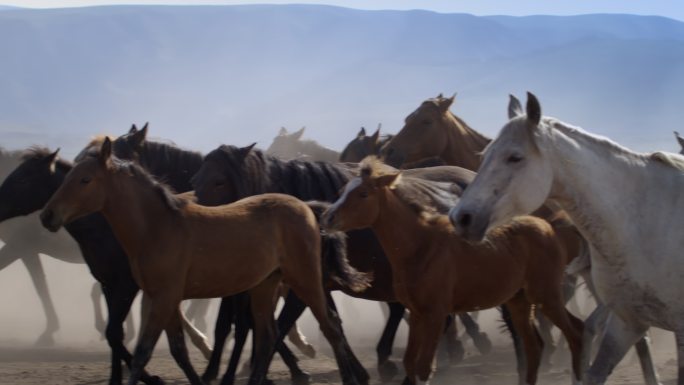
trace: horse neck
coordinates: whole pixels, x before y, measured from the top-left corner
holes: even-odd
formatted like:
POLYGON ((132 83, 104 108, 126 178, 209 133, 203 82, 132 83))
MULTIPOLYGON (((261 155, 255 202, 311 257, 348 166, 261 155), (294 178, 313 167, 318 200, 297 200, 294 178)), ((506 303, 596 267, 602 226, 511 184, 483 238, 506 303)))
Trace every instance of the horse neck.
POLYGON ((414 209, 404 202, 391 191, 385 188, 381 193, 378 217, 371 227, 386 253, 391 264, 401 263, 416 255, 416 250, 422 245, 418 242, 424 242, 430 239, 422 235, 426 229, 421 223, 420 215, 415 212, 414 209), (396 246, 401 242, 401 247, 396 246))
POLYGON ((462 120, 449 111, 447 120, 448 124, 447 129, 447 144, 444 151, 440 156, 447 164, 464 168, 475 171, 479 168, 481 162, 481 158, 480 154, 491 140, 470 127, 462 120))
POLYGON ((626 247, 625 241, 633 236, 629 229, 635 226, 621 214, 628 212, 636 217, 650 217, 643 211, 640 202, 646 197, 632 188, 624 190, 625 181, 636 187, 649 185, 645 163, 642 156, 631 153, 617 146, 574 129, 561 127, 550 130, 548 134, 535 137, 545 158, 550 160, 554 177, 549 198, 559 203, 562 208, 566 210, 580 231, 603 256, 611 255, 610 251, 626 247))
POLYGON ((144 181, 136 180, 136 177, 130 176, 123 172, 114 173, 107 186, 107 196, 102 212, 119 241, 129 257, 135 258, 139 255, 142 248, 146 243, 154 239, 155 233, 166 226, 172 225, 174 216, 172 211, 165 203, 156 191, 145 185, 144 181))
POLYGON ((162 180, 166 183, 175 191, 180 193, 192 190, 190 179, 200 168, 203 160, 201 154, 186 150, 183 150, 164 143, 149 142, 145 142, 139 158, 140 165, 142 166, 158 179, 162 180))
POLYGON ((329 161, 334 162, 338 160, 340 154, 336 151, 327 148, 314 141, 308 140, 304 141, 300 141, 300 153, 302 154, 311 156, 313 160, 322 161, 329 161))

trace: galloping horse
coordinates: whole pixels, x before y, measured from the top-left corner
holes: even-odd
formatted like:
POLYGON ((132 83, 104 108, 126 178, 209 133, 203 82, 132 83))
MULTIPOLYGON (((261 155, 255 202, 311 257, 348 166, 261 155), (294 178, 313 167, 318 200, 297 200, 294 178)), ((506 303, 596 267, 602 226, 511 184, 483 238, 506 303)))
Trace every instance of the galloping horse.
MULTIPOLYGON (((211 206, 233 202, 248 196, 270 192, 287 193, 303 200, 335 201, 338 197, 338 192, 355 173, 356 165, 346 164, 334 164, 301 160, 282 161, 250 146, 242 147, 223 145, 207 154, 200 170, 192 179, 198 203, 211 206)), ((390 317, 377 346, 378 369, 383 379, 388 379, 397 373, 397 368, 389 359, 395 334, 405 309, 401 304, 397 303, 391 280, 391 268, 377 239, 369 230, 348 232, 348 256, 351 266, 362 272, 373 272, 372 286, 361 292, 355 292, 333 284, 329 288, 335 290, 341 290, 354 297, 386 302, 390 305, 390 317)), ((419 184, 417 194, 425 197, 425 204, 443 209, 451 203, 474 175, 471 171, 453 167, 435 167, 431 168, 407 170, 405 173, 430 180, 432 184, 419 184), (436 194, 424 194, 423 189, 435 190, 436 194)), ((281 316, 283 322, 278 325, 284 330, 290 326, 284 319, 294 321, 305 310, 303 306, 293 310, 286 305, 281 316)))
MULTIPOLYGON (((182 299, 223 297, 249 290, 255 325, 257 373, 265 373, 274 346, 275 328, 273 317, 275 294, 282 279, 311 309, 334 352, 345 384, 359 384, 354 368, 358 363, 349 358, 350 349, 342 338, 339 321, 334 314, 328 314, 322 285, 321 260, 321 240, 315 216, 306 204, 290 196, 273 194, 249 198, 232 204, 214 208, 200 206, 180 196, 175 196, 163 185, 155 181, 146 171, 136 164, 111 157, 111 141, 106 137, 99 152, 88 156, 75 165, 40 215, 43 223, 48 229, 56 231, 63 225, 89 213, 102 212, 126 251, 134 278, 144 292, 144 301, 149 304, 144 324, 131 365, 130 385, 136 384, 162 331, 166 331, 172 355, 193 385, 203 383, 190 363, 184 341, 179 306, 182 299)), ((264 374, 251 378, 251 384, 260 385, 264 374)))
POLYGON ((283 126, 266 151, 270 155, 286 160, 305 158, 316 161, 336 162, 339 157, 339 153, 333 150, 327 148, 312 140, 300 140, 306 127, 302 127, 300 130, 290 133, 283 126))
MULTIPOLYGON (((9 219, 17 217, 16 208, 11 202, 5 199, 0 199, 0 220, 3 224, 0 228, 0 238, 5 244, 0 250, 0 271, 17 260, 21 260, 28 272, 41 302, 46 318, 46 327, 37 340, 36 344, 50 346, 54 344, 54 334, 59 328, 59 320, 51 298, 39 253, 43 254, 68 263, 84 263, 76 245, 65 232, 59 232, 57 236, 48 234, 41 226, 37 215, 23 218, 17 218, 9 222, 5 222, 9 219)), ((0 148, 0 178, 4 179, 27 155, 19 151, 7 151, 0 148)), ((93 289, 93 302, 95 309, 96 328, 101 332, 105 332, 99 307, 100 296, 99 284, 94 284, 93 289)))
POLYGON ((563 332, 571 348, 574 379, 578 383, 581 377, 580 362, 582 323, 565 309, 561 286, 565 264, 565 257, 553 229, 546 221, 533 217, 526 217, 493 231, 485 243, 471 244, 453 233, 447 217, 425 207, 403 187, 399 172, 371 158, 362 164, 361 175, 348 182, 340 198, 322 216, 323 227, 337 232, 370 227, 378 238, 392 266, 394 288, 398 298, 411 311, 409 340, 404 359, 404 365, 407 377, 404 383, 415 384, 417 378, 421 381, 428 381, 437 344, 447 314, 485 309, 507 303, 517 332, 521 335, 527 358, 527 370, 524 383, 536 384, 542 344, 538 338, 531 318, 536 305, 563 332))
MULTIPOLYGON (((104 217, 99 214, 93 214, 66 224, 65 229, 77 243, 81 251, 82 257, 96 281, 101 284, 108 311, 108 319, 103 332, 112 351, 111 360, 111 371, 109 385, 121 384, 122 376, 121 360, 130 366, 131 356, 123 343, 124 335, 122 325, 128 314, 133 301, 139 289, 133 278, 127 257, 116 239, 104 217)), ((0 216, 7 218, 32 214, 43 208, 50 198, 63 182, 67 173, 74 167, 71 163, 58 157, 57 151, 40 148, 33 148, 25 153, 22 163, 6 178, 0 187, 0 201, 11 207, 11 212, 0 208, 0 216)), ((206 344, 205 337, 184 320, 184 326, 188 332, 193 343, 207 356, 212 352, 206 344)), ((159 378, 145 375, 142 380, 149 384, 159 384, 159 378)), ((35 220, 40 221, 36 214, 35 220)), ((95 298, 100 301, 99 295, 95 298)))
POLYGON ((684 157, 667 153, 638 154, 614 143, 552 118, 543 117, 537 97, 529 93, 525 112, 514 109, 514 115, 486 150, 480 172, 459 203, 450 213, 450 218, 459 233, 471 240, 481 240, 487 230, 517 215, 533 212, 548 199, 556 201, 568 214, 590 244, 593 281, 600 299, 612 310, 596 357, 587 376, 589 384, 602 384, 630 347, 644 336, 650 325, 675 332, 679 364, 679 384, 684 384, 684 308, 681 299, 683 287, 684 266, 680 259, 682 238, 677 232, 684 224, 684 206, 680 192, 684 186, 684 157))

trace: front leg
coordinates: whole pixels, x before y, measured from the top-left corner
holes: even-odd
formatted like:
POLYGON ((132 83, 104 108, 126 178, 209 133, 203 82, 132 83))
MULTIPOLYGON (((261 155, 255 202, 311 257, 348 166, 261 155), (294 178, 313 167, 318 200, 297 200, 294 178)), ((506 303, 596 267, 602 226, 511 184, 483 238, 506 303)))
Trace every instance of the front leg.
POLYGON ((604 384, 608 377, 612 372, 615 367, 625 355, 629 348, 645 335, 648 326, 631 322, 627 322, 611 311, 608 317, 604 334, 597 355, 586 376, 586 383, 592 385, 597 384, 604 384))
POLYGON ((406 375, 403 381, 402 385, 414 385, 416 382, 416 363, 421 341, 421 330, 419 330, 415 314, 411 314, 408 321, 409 323, 409 332, 408 341, 403 360, 404 367, 406 375))

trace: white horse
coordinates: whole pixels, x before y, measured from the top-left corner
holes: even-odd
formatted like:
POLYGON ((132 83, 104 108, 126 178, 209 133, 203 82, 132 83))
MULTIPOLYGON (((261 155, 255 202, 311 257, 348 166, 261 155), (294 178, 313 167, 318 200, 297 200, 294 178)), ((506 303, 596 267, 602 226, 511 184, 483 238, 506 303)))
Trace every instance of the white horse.
POLYGON ((552 118, 542 118, 540 105, 535 96, 529 93, 525 114, 520 111, 503 127, 498 137, 485 150, 483 163, 474 181, 466 190, 460 202, 450 211, 450 217, 458 232, 472 240, 482 240, 487 230, 518 215, 532 212, 548 199, 554 200, 567 211, 591 246, 591 273, 599 298, 611 311, 598 353, 585 379, 591 384, 602 384, 630 347, 644 335, 651 325, 675 332, 679 362, 679 384, 684 385, 684 300, 684 259, 681 255, 684 245, 684 235, 680 232, 684 224, 684 199, 681 194, 684 184, 684 157, 666 153, 639 154, 626 149, 605 138, 596 136, 552 118))

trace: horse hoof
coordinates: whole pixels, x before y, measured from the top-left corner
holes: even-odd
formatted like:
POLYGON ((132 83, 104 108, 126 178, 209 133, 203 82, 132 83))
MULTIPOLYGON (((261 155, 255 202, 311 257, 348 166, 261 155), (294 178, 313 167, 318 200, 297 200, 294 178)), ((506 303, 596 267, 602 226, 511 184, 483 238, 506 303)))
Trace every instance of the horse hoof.
POLYGON ((492 344, 486 333, 479 333, 478 337, 474 339, 474 343, 481 355, 486 355, 490 353, 492 349, 492 344))
POLYGON ((55 342, 52 334, 46 332, 41 335, 38 339, 35 344, 35 346, 42 347, 51 347, 55 345, 55 342))
POLYGON ((399 370, 396 364, 390 361, 386 361, 378 366, 378 371, 382 382, 388 382, 392 380, 399 372, 399 370))
POLYGON ((310 381, 311 377, 309 373, 302 371, 298 373, 293 375, 292 374, 291 383, 294 385, 306 385, 310 384, 310 381))

